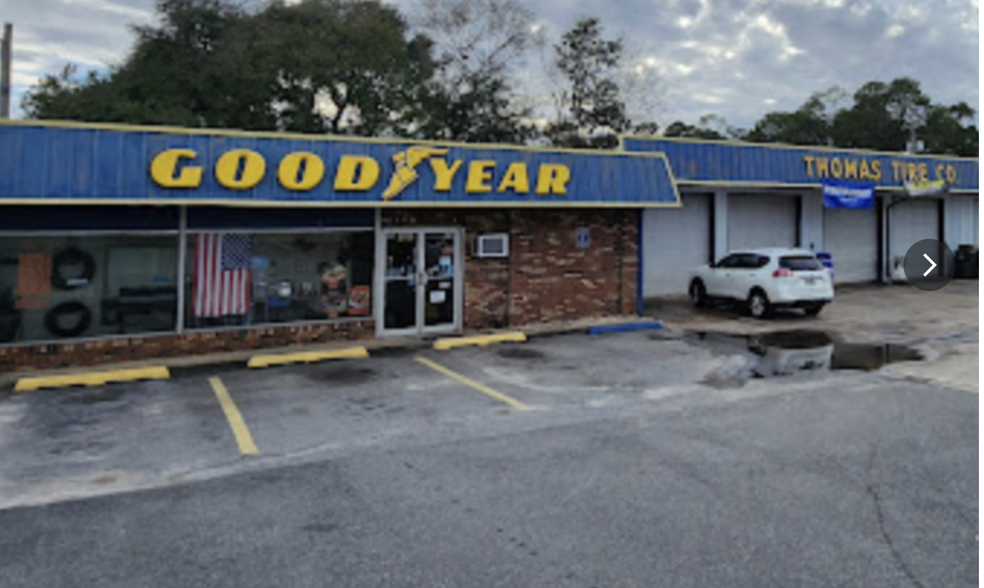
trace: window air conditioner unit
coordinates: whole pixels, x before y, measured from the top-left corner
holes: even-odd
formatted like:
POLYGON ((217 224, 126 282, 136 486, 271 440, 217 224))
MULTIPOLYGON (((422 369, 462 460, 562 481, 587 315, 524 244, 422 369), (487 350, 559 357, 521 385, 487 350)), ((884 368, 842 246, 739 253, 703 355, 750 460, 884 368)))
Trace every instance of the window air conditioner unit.
POLYGON ((481 258, 503 258, 508 257, 509 251, 509 237, 507 233, 497 233, 477 236, 475 246, 475 256, 481 258))

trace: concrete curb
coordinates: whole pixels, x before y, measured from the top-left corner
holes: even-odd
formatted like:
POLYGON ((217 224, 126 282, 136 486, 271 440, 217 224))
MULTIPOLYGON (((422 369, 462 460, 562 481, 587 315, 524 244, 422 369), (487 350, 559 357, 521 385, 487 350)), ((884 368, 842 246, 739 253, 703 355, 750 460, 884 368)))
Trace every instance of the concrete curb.
POLYGON ((366 348, 361 346, 342 349, 322 351, 305 352, 285 354, 259 355, 251 357, 247 363, 247 368, 260 368, 297 363, 311 363, 334 359, 360 359, 369 358, 369 354, 366 348))
POLYGON ((615 333, 630 332, 642 330, 659 330, 664 328, 663 321, 649 321, 647 322, 629 323, 594 327, 588 328, 587 334, 594 336, 610 333, 615 333))
POLYGON ((126 382, 142 380, 153 380, 168 379, 170 375, 168 368, 161 366, 142 368, 79 373, 66 375, 52 375, 22 378, 17 381, 14 387, 14 393, 20 393, 42 389, 57 388, 76 386, 94 387, 117 382, 126 382))
POLYGON ((487 346, 494 343, 511 342, 527 342, 527 334, 520 332, 507 333, 466 337, 459 337, 443 338, 434 342, 433 347, 436 350, 449 350, 453 348, 467 346, 487 346))
MULTIPOLYGON (((256 356, 276 356, 282 354, 300 354, 334 352, 352 347, 354 340, 331 343, 273 348, 260 351, 253 349, 197 355, 157 358, 145 360, 104 364, 91 368, 75 367, 46 370, 28 370, 0 373, 0 399, 4 393, 4 387, 24 378, 67 376, 77 376, 91 373, 96 369, 108 371, 115 370, 133 370, 163 366, 170 369, 187 369, 236 364, 246 364, 256 356)), ((527 339, 572 334, 584 334, 587 329, 594 327, 637 322, 652 322, 651 318, 624 315, 611 317, 539 324, 525 327, 520 331, 527 339)), ((375 352, 396 349, 416 349, 420 350, 432 348, 433 340, 408 338, 373 339, 356 342, 372 356, 375 352)), ((515 328, 508 331, 495 331, 467 334, 462 338, 500 335, 517 332, 515 328)))

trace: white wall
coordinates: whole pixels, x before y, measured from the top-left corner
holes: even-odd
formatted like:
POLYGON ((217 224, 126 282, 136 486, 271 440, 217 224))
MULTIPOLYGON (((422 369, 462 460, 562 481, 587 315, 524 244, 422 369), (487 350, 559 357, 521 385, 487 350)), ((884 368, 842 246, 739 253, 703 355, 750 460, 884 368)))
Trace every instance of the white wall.
POLYGON ((979 198, 975 196, 958 196, 952 195, 946 197, 944 213, 945 242, 955 253, 961 244, 979 244, 979 198))
POLYGON ((824 232, 824 209, 822 191, 811 191, 801 194, 801 212, 800 223, 801 247, 818 252, 826 251, 824 232))
POLYGON ((708 263, 710 259, 711 224, 710 219, 712 196, 705 194, 683 194, 681 208, 652 208, 643 210, 643 297, 687 295, 690 272, 699 265, 708 263))
POLYGON ((729 195, 727 226, 728 236, 727 243, 730 250, 765 247, 795 247, 797 243, 797 234, 800 222, 798 214, 798 195, 746 194, 739 193, 729 195))

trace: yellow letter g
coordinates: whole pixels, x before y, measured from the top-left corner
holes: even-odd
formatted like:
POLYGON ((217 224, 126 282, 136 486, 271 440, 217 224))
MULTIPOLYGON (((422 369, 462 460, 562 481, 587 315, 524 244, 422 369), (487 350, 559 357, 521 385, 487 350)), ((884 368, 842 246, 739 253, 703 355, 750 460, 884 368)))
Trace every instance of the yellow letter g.
POLYGON ((158 154, 151 163, 151 176, 155 183, 164 188, 192 188, 200 186, 203 173, 202 168, 197 166, 188 166, 178 169, 179 162, 183 159, 194 160, 197 155, 195 151, 188 149, 171 149, 158 154))

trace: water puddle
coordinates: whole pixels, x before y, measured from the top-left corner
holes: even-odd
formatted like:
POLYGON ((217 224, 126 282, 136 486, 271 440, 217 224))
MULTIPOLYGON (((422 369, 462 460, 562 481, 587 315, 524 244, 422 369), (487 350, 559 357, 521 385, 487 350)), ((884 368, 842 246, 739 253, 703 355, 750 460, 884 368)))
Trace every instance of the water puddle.
POLYGON ((692 343, 715 348, 724 353, 748 353, 749 359, 745 373, 731 373, 724 377, 720 374, 713 374, 708 383, 724 383, 732 385, 750 378, 766 378, 807 375, 842 370, 875 371, 889 364, 904 361, 920 361, 924 356, 917 350, 908 346, 891 343, 866 344, 846 342, 827 332, 811 330, 787 330, 754 334, 735 334, 715 332, 696 332, 689 336, 692 343))

